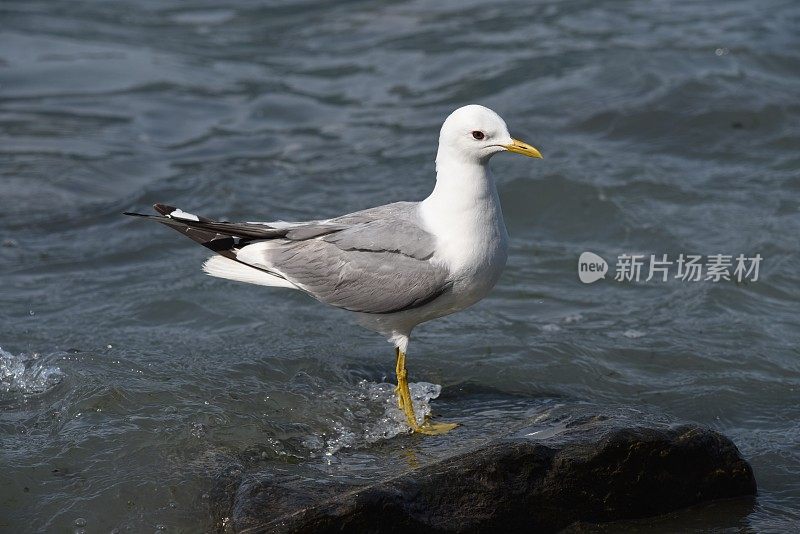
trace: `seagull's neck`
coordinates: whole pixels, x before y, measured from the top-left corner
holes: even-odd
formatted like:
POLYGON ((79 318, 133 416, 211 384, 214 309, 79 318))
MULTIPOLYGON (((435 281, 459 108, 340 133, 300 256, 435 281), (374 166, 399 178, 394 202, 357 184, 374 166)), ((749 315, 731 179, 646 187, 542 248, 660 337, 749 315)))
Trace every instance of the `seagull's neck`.
POLYGON ((437 177, 434 189, 427 199, 423 203, 455 216, 463 215, 469 217, 474 216, 475 211, 485 207, 489 204, 495 204, 499 206, 495 182, 486 164, 453 160, 439 160, 437 162, 437 177))
POLYGON ((433 192, 420 204, 420 214, 429 231, 434 233, 452 261, 456 258, 462 258, 466 261, 476 262, 495 261, 490 258, 480 257, 487 254, 491 255, 500 250, 493 250, 498 246, 504 256, 507 243, 507 235, 494 178, 485 163, 448 158, 437 157, 437 180, 433 192))

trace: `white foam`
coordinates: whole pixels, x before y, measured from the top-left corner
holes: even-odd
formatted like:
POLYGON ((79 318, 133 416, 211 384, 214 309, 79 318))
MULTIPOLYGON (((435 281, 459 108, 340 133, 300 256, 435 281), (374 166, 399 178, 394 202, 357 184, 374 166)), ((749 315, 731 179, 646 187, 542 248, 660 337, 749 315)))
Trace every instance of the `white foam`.
POLYGON ((630 329, 625 331, 622 335, 627 338, 631 339, 635 339, 640 338, 646 335, 645 332, 640 331, 638 330, 630 329))
POLYGON ((64 375, 60 368, 53 366, 46 366, 41 363, 37 354, 29 355, 22 354, 14 355, 0 348, 0 393, 15 393, 32 394, 41 393, 55 386, 62 380, 64 375))
MULTIPOLYGON (((359 398, 359 402, 383 410, 383 415, 376 418, 367 416, 363 422, 348 421, 347 424, 337 421, 333 426, 333 436, 322 441, 317 439, 307 440, 306 445, 313 449, 321 450, 327 458, 332 459, 337 452, 344 448, 352 448, 390 438, 410 431, 404 414, 398 407, 394 384, 374 383, 363 380, 358 385, 358 390, 352 394, 359 398)), ((413 407, 420 425, 431 412, 430 401, 438 397, 441 392, 441 385, 422 382, 409 384, 413 407)))

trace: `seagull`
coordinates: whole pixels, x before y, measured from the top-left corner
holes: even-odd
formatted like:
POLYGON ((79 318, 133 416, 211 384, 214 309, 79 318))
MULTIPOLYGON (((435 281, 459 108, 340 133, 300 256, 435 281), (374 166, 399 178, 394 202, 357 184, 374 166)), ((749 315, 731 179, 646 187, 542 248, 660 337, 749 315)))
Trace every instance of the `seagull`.
POLYGON ((499 152, 510 152, 534 158, 543 158, 536 148, 510 136, 506 123, 496 112, 479 105, 468 105, 451 112, 441 127, 436 163, 436 183, 430 195, 422 201, 392 203, 328 219, 299 222, 220 222, 162 204, 153 205, 159 215, 124 213, 163 223, 216 253, 203 264, 203 271, 212 276, 251 284, 299 290, 329 305, 352 312, 362 326, 384 335, 395 347, 397 401, 411 432, 438 435, 455 428, 456 424, 416 418, 409 389, 405 361, 411 332, 418 324, 463 310, 485 297, 496 283, 507 261, 508 236, 494 179, 487 165, 491 157, 499 152))

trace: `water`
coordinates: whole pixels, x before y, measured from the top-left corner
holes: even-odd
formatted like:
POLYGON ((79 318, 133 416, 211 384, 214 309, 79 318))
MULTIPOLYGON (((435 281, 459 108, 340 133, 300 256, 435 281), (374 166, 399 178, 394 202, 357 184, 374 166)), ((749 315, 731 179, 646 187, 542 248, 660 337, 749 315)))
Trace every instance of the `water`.
POLYGON ((787 531, 800 523, 800 274, 800 103, 800 10, 793 2, 435 2, 225 2, 6 1, 0 5, 0 363, 0 531, 197 531, 213 527, 208 505, 215 478, 231 456, 286 474, 352 484, 432 458, 519 421, 552 402, 635 406, 716 428, 731 437, 754 466, 759 488, 757 504, 742 517, 712 505, 643 523, 664 531, 719 528, 787 531), (389 393, 394 358, 389 344, 297 293, 249 287, 207 277, 198 270, 205 251, 174 233, 119 215, 161 201, 213 217, 299 219, 334 215, 391 201, 423 198, 431 189, 436 136, 443 117, 458 105, 483 102, 505 116, 513 133, 543 150, 544 161, 501 155, 493 161, 512 242, 507 270, 489 299, 462 313, 418 328, 407 361, 423 405, 464 426, 446 438, 400 437, 389 393), (758 282, 579 283, 576 258, 586 250, 612 260, 622 253, 763 255, 758 282))
POLYGON ((39 355, 35 354, 31 356, 23 355, 14 355, 0 349, 0 392, 6 395, 17 393, 23 395, 42 393, 58 384, 63 375, 59 368, 52 366, 46 367, 38 362, 39 355))

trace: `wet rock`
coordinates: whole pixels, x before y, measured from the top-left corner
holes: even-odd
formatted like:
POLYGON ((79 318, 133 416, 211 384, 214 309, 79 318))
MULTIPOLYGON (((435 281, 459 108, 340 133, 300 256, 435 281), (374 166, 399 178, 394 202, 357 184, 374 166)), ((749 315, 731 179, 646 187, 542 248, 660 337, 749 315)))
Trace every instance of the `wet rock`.
MULTIPOLYGON (((756 486, 752 470, 729 439, 708 428, 643 419, 636 411, 610 414, 544 415, 508 434, 386 480, 359 487, 277 479, 271 470, 247 473, 237 491, 224 522, 228 530, 240 532, 465 532, 488 531, 511 532, 555 532, 577 522, 603 522, 654 516, 716 499, 755 495, 756 486)), ((426 439, 456 439, 455 432, 447 437, 426 439)))

